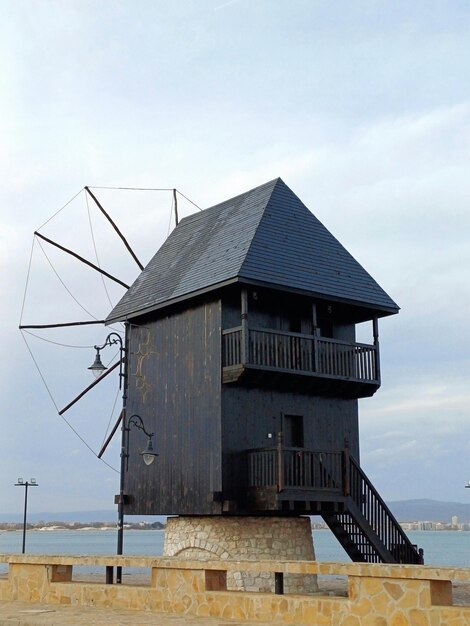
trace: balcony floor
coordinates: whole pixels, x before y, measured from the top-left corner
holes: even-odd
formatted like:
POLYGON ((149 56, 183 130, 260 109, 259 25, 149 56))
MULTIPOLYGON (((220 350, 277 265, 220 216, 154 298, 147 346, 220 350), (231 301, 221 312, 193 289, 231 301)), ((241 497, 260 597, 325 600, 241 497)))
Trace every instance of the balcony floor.
POLYGON ((346 499, 339 490, 331 490, 295 489, 287 488, 280 492, 274 487, 253 487, 248 489, 237 501, 232 503, 230 512, 243 513, 245 510, 250 513, 256 512, 266 514, 292 514, 319 515, 323 513, 335 513, 343 511, 346 499))
POLYGON ((380 388, 380 383, 376 381, 362 381, 348 378, 298 370, 296 371, 280 368, 255 365, 235 365, 222 368, 222 383, 227 384, 238 384, 246 386, 281 389, 285 391, 291 391, 303 393, 315 393, 321 395, 349 398, 371 397, 380 388))

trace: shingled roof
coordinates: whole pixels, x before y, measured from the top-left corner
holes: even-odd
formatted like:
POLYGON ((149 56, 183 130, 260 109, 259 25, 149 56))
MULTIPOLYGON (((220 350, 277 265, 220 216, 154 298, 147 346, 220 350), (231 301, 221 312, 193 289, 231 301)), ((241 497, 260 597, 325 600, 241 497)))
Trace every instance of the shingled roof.
POLYGON ((204 291, 215 289, 231 282, 247 282, 290 290, 347 303, 376 311, 379 316, 398 312, 398 306, 339 242, 306 207, 281 179, 277 178, 256 188, 201 212, 182 219, 143 271, 108 316, 107 322, 129 319, 204 291))

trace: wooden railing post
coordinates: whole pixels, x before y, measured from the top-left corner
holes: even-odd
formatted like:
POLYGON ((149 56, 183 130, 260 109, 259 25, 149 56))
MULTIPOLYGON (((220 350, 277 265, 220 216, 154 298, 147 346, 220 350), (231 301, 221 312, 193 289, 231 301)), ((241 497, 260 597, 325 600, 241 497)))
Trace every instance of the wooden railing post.
POLYGON ((318 329, 317 310, 316 303, 312 303, 312 332, 313 338, 311 342, 312 356, 312 368, 313 372, 318 372, 319 367, 318 350, 318 341, 317 343, 318 329))
POLYGON ((342 472, 343 494, 345 496, 349 496, 351 491, 350 478, 350 457, 349 440, 345 438, 344 443, 344 448, 342 454, 342 472))
POLYGON ((241 294, 241 363, 243 366, 250 362, 249 347, 249 338, 248 315, 248 295, 246 289, 242 289, 241 294))
POLYGON ((284 488, 284 461, 283 456, 284 458, 283 447, 283 433, 281 430, 277 435, 277 472, 278 492, 281 492, 284 488))

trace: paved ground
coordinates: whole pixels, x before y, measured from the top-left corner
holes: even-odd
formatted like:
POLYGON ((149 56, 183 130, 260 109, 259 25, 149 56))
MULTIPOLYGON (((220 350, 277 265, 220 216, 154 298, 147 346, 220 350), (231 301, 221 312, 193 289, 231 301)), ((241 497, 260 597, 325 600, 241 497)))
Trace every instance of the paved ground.
MULTIPOLYGON (((109 609, 63 605, 48 605, 36 603, 15 602, 0 602, 0 626, 206 626, 246 626, 246 623, 230 620, 223 620, 219 618, 203 618, 148 612, 135 611, 124 609, 109 609)), ((258 623, 258 626, 272 626, 267 623, 263 624, 258 623)))

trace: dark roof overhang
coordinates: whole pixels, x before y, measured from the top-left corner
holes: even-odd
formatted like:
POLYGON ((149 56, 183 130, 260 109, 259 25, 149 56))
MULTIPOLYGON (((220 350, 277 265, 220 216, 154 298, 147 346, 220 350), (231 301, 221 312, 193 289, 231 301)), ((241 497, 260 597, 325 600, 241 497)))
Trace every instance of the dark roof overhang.
POLYGON ((389 307, 352 299, 343 298, 323 293, 314 292, 267 282, 243 278, 237 276, 210 286, 146 307, 139 309, 124 317, 106 318, 106 326, 112 323, 129 321, 175 305, 187 300, 193 299, 238 283, 242 285, 251 286, 289 293, 308 297, 314 300, 340 304, 350 309, 353 318, 356 323, 395 314, 399 313, 400 307, 389 307))

